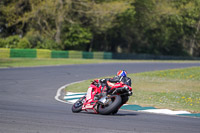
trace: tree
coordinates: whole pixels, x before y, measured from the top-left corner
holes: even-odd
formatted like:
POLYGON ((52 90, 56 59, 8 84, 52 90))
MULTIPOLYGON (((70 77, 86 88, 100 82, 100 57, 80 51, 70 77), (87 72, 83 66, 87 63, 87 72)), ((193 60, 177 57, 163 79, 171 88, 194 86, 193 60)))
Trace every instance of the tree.
MULTIPOLYGON (((144 53, 162 55, 182 55, 200 56, 200 31, 199 33, 200 25, 200 0, 4 0, 0 2, 0 37, 6 38, 10 36, 17 35, 19 40, 23 39, 21 47, 29 46, 28 41, 30 42, 32 48, 66 49, 74 49, 92 51, 105 51, 129 53, 144 53)), ((5 46, 5 40, 1 38, 1 42, 0 46, 5 46)))
POLYGON ((94 49, 92 48, 97 49, 103 51, 110 51, 112 46, 110 44, 108 41, 107 35, 109 30, 110 29, 115 26, 114 20, 116 19, 117 14, 121 13, 131 6, 127 2, 127 1, 112 0, 108 1, 95 1, 93 0, 90 4, 90 9, 87 13, 86 11, 86 16, 89 21, 86 24, 91 30, 93 34, 93 38, 89 48, 89 51, 91 51, 94 49))
POLYGON ((69 26, 68 32, 66 32, 63 38, 65 38, 63 43, 64 43, 65 47, 65 49, 68 48, 75 48, 77 50, 86 50, 87 46, 86 44, 90 43, 91 37, 92 39, 92 34, 89 29, 88 29, 81 27, 79 27, 81 26, 76 24, 74 25, 70 27, 69 26))
POLYGON ((198 49, 200 48, 200 32, 199 34, 200 26, 200 8, 199 10, 200 5, 200 1, 198 0, 194 0, 192 1, 188 0, 184 0, 184 1, 177 3, 176 2, 176 6, 180 9, 180 13, 183 18, 184 30, 186 31, 185 34, 185 39, 184 37, 183 42, 185 46, 190 54, 190 55, 194 56, 198 56, 198 55, 200 52, 198 49))
POLYGON ((23 35, 26 30, 26 23, 23 23, 20 19, 24 14, 25 12, 30 11, 30 6, 28 1, 26 0, 12 1, 14 0, 2 0, 4 1, 0 1, 0 21, 0 32, 1 36, 6 37, 10 35, 18 34, 23 35))

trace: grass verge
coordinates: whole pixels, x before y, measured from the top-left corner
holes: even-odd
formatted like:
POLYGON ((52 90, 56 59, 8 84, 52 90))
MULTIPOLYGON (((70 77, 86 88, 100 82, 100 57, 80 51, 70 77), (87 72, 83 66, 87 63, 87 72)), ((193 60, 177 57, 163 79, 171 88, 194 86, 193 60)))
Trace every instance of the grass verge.
MULTIPOLYGON (((28 59, 20 58, 17 58, 13 59, 0 59, 0 67, 22 67, 39 66, 45 66, 58 65, 62 65, 79 64, 83 64, 100 63, 105 63, 116 62, 120 62, 120 60, 111 60, 95 59, 74 59, 70 58, 64 59, 28 59)), ((127 62, 129 62, 128 60, 127 62)))
MULTIPOLYGON (((184 110, 189 111, 195 113, 200 113, 200 67, 190 67, 192 68, 176 69, 167 70, 159 71, 147 72, 143 73, 129 74, 128 76, 132 79, 133 85, 132 84, 133 90, 133 96, 131 96, 128 104, 135 104, 143 106, 153 106, 157 108, 166 108, 174 110, 184 110)), ((69 86, 67 88, 68 91, 77 92, 86 92, 91 80, 89 80, 69 86)))
POLYGON ((0 59, 0 67, 6 68, 9 67, 22 67, 39 66, 43 66, 60 65, 78 64, 84 64, 101 63, 120 63, 125 62, 123 63, 140 62, 163 62, 180 63, 196 63, 200 61, 162 61, 156 60, 158 61, 152 60, 114 60, 96 59, 74 59, 70 58, 64 59, 36 59, 18 58, 8 58, 6 59, 0 59))

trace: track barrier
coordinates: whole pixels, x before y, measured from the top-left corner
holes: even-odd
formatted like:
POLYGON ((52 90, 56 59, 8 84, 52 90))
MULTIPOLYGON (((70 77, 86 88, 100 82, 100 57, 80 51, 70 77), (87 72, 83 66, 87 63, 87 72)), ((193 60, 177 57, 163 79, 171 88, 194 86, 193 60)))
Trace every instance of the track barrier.
POLYGON ((0 48, 0 58, 67 58, 86 59, 125 59, 144 60, 200 60, 200 57, 192 57, 188 56, 184 57, 168 56, 164 56, 145 54, 124 54, 120 53, 102 52, 92 52, 78 51, 72 50, 64 51, 60 51, 44 49, 24 49, 0 48))

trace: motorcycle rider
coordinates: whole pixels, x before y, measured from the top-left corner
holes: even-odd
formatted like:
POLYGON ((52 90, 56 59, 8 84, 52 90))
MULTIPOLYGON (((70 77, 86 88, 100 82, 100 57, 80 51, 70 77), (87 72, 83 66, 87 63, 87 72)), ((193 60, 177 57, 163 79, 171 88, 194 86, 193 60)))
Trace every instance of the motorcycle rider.
POLYGON ((112 78, 100 79, 99 82, 100 82, 102 87, 101 88, 101 93, 97 94, 96 97, 98 97, 105 96, 108 92, 109 94, 110 90, 114 84, 118 82, 122 82, 127 85, 130 86, 131 86, 131 80, 128 76, 127 78, 127 72, 124 70, 120 70, 117 72, 117 76, 116 76, 112 78), (106 86, 106 89, 103 88, 106 86))

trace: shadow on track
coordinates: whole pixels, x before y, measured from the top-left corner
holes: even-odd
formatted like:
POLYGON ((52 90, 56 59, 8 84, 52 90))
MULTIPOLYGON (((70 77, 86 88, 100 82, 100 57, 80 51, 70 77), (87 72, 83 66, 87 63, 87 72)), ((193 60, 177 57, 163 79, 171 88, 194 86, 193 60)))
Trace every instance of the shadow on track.
POLYGON ((78 114, 91 115, 104 116, 117 116, 115 117, 120 116, 136 116, 140 114, 134 113, 121 113, 106 115, 96 114, 92 112, 78 112, 80 113, 75 113, 73 114, 78 114))
POLYGON ((118 113, 110 116, 136 116, 140 114, 132 113, 123 114, 118 113))

